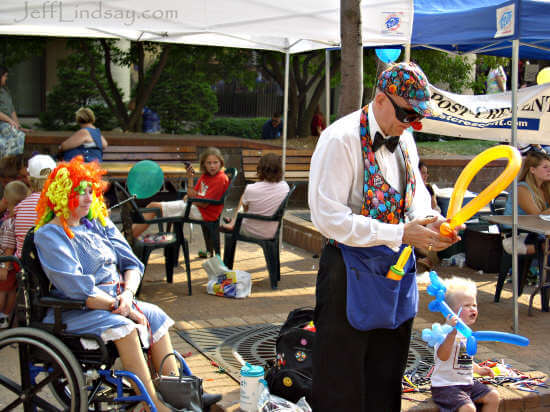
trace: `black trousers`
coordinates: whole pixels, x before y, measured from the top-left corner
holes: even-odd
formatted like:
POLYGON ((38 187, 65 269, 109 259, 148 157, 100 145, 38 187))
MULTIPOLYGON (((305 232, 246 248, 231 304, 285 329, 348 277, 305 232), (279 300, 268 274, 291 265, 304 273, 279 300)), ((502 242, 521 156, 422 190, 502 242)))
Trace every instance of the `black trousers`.
POLYGON ((389 412, 401 410, 401 382, 407 361, 413 318, 406 321, 395 330, 385 329, 376 329, 364 332, 355 329, 349 324, 346 314, 346 270, 340 249, 328 244, 324 249, 321 257, 317 280, 315 316, 316 336, 313 355, 313 412, 368 412, 389 412))

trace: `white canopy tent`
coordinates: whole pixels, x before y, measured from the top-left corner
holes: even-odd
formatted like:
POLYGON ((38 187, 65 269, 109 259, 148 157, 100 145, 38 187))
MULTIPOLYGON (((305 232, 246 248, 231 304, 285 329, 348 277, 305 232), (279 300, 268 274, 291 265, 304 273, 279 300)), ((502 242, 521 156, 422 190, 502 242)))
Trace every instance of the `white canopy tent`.
MULTIPOLYGON (((97 0, 93 1, 71 0, 56 1, 44 0, 3 0, 0 4, 0 35, 31 35, 65 37, 120 38, 135 41, 148 41, 270 50, 285 53, 285 69, 283 121, 283 170, 285 169, 287 126, 289 65, 290 54, 340 46, 340 0, 205 0, 158 0, 154 2, 142 0, 97 0)), ((413 0, 370 0, 361 2, 363 46, 401 45, 409 43, 412 31, 413 0)), ((329 66, 327 62, 327 85, 329 66)), ((329 102, 327 97, 327 115, 329 102)))

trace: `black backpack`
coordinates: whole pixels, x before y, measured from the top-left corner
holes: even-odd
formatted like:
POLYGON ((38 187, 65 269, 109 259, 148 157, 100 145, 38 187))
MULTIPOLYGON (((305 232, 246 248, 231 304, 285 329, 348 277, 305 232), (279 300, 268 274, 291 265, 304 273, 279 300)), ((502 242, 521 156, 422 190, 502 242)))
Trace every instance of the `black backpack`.
POLYGON ((277 358, 266 365, 266 379, 271 393, 295 403, 304 395, 308 403, 312 403, 312 355, 315 332, 304 329, 313 319, 313 308, 299 308, 290 312, 279 333, 276 343, 277 358))

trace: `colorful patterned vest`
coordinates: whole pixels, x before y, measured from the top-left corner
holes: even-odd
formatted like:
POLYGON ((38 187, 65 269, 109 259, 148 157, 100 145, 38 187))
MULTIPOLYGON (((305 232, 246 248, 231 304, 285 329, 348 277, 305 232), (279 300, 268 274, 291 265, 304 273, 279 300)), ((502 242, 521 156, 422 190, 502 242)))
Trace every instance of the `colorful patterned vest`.
POLYGON ((364 165, 364 185, 363 187, 364 197, 361 214, 381 221, 385 223, 397 224, 404 221, 405 212, 410 208, 414 196, 416 183, 414 174, 408 151, 403 143, 399 142, 404 158, 406 169, 406 186, 404 199, 400 192, 388 184, 381 173, 372 148, 372 140, 370 133, 368 122, 368 104, 362 110, 360 121, 360 130, 362 150, 364 165))

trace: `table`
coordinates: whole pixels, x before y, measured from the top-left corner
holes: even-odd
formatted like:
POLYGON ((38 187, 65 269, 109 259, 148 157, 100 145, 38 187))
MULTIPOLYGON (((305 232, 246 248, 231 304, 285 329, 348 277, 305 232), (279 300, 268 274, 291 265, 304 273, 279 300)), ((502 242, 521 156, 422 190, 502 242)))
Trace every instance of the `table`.
MULTIPOLYGON (((528 312, 531 316, 532 305, 534 297, 540 290, 541 296, 541 303, 542 311, 547 312, 549 311, 548 295, 545 288, 550 287, 550 283, 546 281, 547 276, 547 272, 550 268, 548 264, 548 260, 550 244, 550 222, 540 218, 538 215, 518 215, 518 228, 524 230, 535 233, 540 234, 545 236, 544 246, 537 248, 540 274, 539 283, 537 287, 530 296, 528 312)), ((492 215, 483 217, 489 222, 497 224, 502 224, 511 226, 513 221, 513 216, 509 215, 492 215)))
MULTIPOLYGON (((101 167, 107 171, 107 175, 111 177, 126 178, 130 170, 137 162, 121 162, 105 161, 101 163, 101 167)), ((166 178, 178 178, 184 176, 186 173, 186 166, 181 162, 157 162, 164 174, 166 178)), ((198 163, 196 164, 192 163, 196 174, 200 172, 198 163)))

